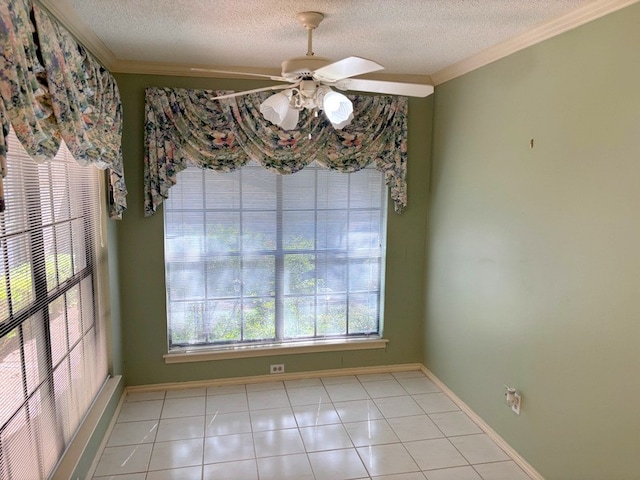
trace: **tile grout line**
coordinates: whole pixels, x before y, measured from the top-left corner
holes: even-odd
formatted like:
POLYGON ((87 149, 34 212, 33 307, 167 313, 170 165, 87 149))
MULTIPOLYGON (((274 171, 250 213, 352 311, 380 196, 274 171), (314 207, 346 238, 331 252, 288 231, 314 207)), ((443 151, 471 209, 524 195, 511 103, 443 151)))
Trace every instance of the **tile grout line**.
MULTIPOLYGON (((325 384, 320 377, 314 377, 320 379, 321 385, 311 385, 287 386, 285 382, 281 382, 283 388, 259 390, 254 391, 275 391, 284 390, 287 400, 289 409, 295 423, 295 428, 302 443, 307 461, 315 478, 316 475, 313 469, 309 455, 314 452, 309 451, 302 435, 301 429, 308 427, 313 427, 315 428, 328 425, 339 425, 345 430, 352 446, 347 449, 353 448, 357 453, 361 463, 366 469, 366 464, 360 455, 360 453, 351 436, 345 427, 346 423, 355 423, 353 422, 345 422, 342 416, 338 412, 335 401, 331 398, 330 392, 327 389, 327 385, 341 385, 354 384, 359 386, 364 392, 367 398, 360 400, 365 400, 369 402, 378 409, 377 399, 406 397, 416 404, 422 413, 416 415, 424 415, 434 424, 436 428, 443 436, 439 438, 446 439, 470 466, 477 472, 475 465, 480 465, 505 462, 509 460, 500 461, 480 462, 476 464, 471 463, 467 457, 450 440, 450 438, 477 435, 471 433, 459 435, 447 435, 433 419, 423 406, 418 403, 414 397, 418 395, 439 394, 443 394, 451 400, 447 393, 441 389, 437 392, 419 392, 411 393, 396 377, 388 378, 375 379, 364 381, 356 376, 354 381, 331 384, 325 384), (302 427, 294 408, 315 405, 309 404, 292 405, 291 391, 296 389, 315 388, 322 385, 323 398, 325 394, 329 400, 327 403, 336 414, 339 423, 320 424, 316 423, 302 427), (400 386, 404 394, 373 397, 371 393, 365 386, 365 384, 371 384, 392 380, 400 386)), ((175 398, 187 398, 203 396, 205 401, 204 410, 204 427, 202 441, 202 461, 200 465, 201 469, 201 475, 204 476, 205 460, 205 453, 207 434, 206 422, 207 414, 207 408, 209 404, 210 397, 215 397, 215 395, 209 395, 208 389, 205 389, 204 395, 177 397, 175 398)), ((256 469, 258 461, 255 439, 255 432, 251 413, 257 410, 267 410, 252 408, 249 401, 249 391, 244 384, 244 394, 247 405, 247 412, 249 419, 249 427, 252 437, 253 453, 256 469)), ((413 416, 409 415, 394 417, 386 417, 381 411, 382 416, 381 420, 384 420, 386 424, 396 436, 398 441, 391 444, 397 443, 403 447, 407 453, 417 464, 416 460, 406 448, 406 444, 413 441, 406 441, 401 440, 396 430, 389 421, 390 418, 399 418, 413 416)), ((148 473, 154 448, 156 443, 162 443, 157 438, 162 417, 166 407, 167 393, 167 389, 163 393, 162 406, 160 410, 158 421, 158 429, 155 434, 150 457, 148 463, 147 473, 148 473)), ((497 447, 506 454, 510 461, 514 461, 513 457, 496 443, 497 447)), ((486 434, 478 423, 473 418, 469 418, 475 425, 479 427, 482 433, 486 434)), ((460 407, 458 410, 434 413, 452 413, 456 411, 460 411, 466 414, 460 407)), ((341 450, 346 448, 337 447, 327 450, 318 450, 325 451, 341 450)), ((425 378, 431 381, 432 379, 423 373, 424 377, 419 376, 415 378, 425 378)), ((358 399, 351 400, 341 400, 336 403, 344 402, 358 401, 358 399)), ((199 415, 189 415, 186 417, 199 417, 199 415)), ((426 475, 423 470, 418 470, 424 475, 426 475)), ((131 423, 138 421, 143 420, 133 420, 131 423)), ((279 456, 285 456, 288 454, 276 455, 279 456)), ((226 463, 224 462, 213 462, 216 463, 226 463)), ((259 469, 256 473, 259 475, 259 469)))

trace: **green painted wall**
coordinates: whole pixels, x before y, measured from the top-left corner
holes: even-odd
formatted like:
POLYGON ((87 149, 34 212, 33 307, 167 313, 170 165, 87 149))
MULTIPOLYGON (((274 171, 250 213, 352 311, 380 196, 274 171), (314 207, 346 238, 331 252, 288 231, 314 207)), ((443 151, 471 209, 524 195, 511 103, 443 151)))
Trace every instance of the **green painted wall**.
POLYGON ((422 337, 424 302, 424 268, 428 194, 424 187, 428 184, 432 99, 412 99, 410 103, 409 126, 408 207, 401 217, 390 210, 388 224, 387 270, 385 306, 385 335, 390 341, 387 349, 334 353, 324 353, 166 365, 162 357, 166 350, 166 308, 163 251, 163 211, 150 218, 143 217, 143 161, 144 87, 149 86, 167 86, 185 88, 221 88, 237 90, 265 85, 250 81, 116 74, 124 109, 123 155, 128 194, 128 208, 117 228, 124 368, 127 385, 135 385, 210 379, 266 374, 271 363, 285 363, 288 372, 363 366, 420 362, 422 358, 422 337))
POLYGON ((640 215, 640 4, 636 4, 437 87, 434 114, 424 349, 424 363, 549 480, 619 480, 640 478, 640 418, 635 409, 640 393, 640 215), (504 383, 517 387, 523 394, 522 414, 518 418, 504 403, 504 383))
POLYGON ((108 220, 106 227, 107 262, 108 288, 108 299, 105 303, 105 307, 109 311, 104 313, 108 320, 106 333, 107 341, 108 369, 109 376, 123 375, 122 324, 120 310, 117 235, 119 221, 113 220, 108 220))

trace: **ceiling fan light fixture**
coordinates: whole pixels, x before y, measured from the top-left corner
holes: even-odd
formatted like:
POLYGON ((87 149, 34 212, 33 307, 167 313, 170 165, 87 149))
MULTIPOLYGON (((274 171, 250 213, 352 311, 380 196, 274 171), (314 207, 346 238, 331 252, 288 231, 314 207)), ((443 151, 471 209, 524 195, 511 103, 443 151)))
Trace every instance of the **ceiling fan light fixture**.
POLYGON ((294 108, 290 107, 279 125, 283 130, 292 130, 296 128, 299 118, 299 110, 294 108))
POLYGON ((353 114, 350 114, 344 121, 337 123, 331 122, 332 125, 335 129, 340 130, 351 123, 351 122, 354 118, 353 114))
POLYGON ((322 107, 326 116, 335 129, 341 129, 353 120, 353 106, 351 101, 344 95, 327 88, 328 89, 322 92, 322 107))
POLYGON ((296 127, 298 120, 299 112, 290 106, 291 96, 291 92, 283 93, 282 91, 267 98, 260 106, 260 111, 264 118, 285 130, 290 130, 296 127))

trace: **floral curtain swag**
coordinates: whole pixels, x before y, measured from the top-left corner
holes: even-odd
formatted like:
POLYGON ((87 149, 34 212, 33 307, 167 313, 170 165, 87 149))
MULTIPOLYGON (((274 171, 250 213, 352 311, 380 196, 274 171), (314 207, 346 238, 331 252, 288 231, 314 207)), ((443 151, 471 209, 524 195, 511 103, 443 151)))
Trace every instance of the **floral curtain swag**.
POLYGON ((222 172, 234 171, 253 159, 267 169, 282 174, 295 173, 314 161, 326 168, 342 172, 355 172, 373 163, 378 170, 384 173, 397 213, 401 213, 406 205, 407 116, 408 102, 406 97, 378 96, 350 96, 354 109, 354 121, 342 130, 335 130, 324 116, 316 116, 313 111, 301 110, 297 129, 285 131, 265 120, 259 111, 259 106, 271 93, 260 92, 216 101, 210 98, 230 92, 148 87, 146 91, 145 110, 145 167, 144 180, 145 216, 151 216, 168 196, 169 190, 176 182, 176 175, 189 164, 222 172))
MULTIPOLYGON (((126 207, 126 194, 121 147, 122 121, 122 107, 115 79, 62 27, 50 15, 31 0, 7 0, 0 2, 0 44, 2 49, 0 60, 0 125, 0 173, 3 178, 6 174, 6 136, 11 125, 22 144, 35 161, 42 162, 52 160, 63 140, 78 163, 85 165, 92 164, 101 169, 109 169, 109 208, 111 218, 120 218, 126 207)), ((4 197, 0 188, 0 211, 4 210, 4 197)))

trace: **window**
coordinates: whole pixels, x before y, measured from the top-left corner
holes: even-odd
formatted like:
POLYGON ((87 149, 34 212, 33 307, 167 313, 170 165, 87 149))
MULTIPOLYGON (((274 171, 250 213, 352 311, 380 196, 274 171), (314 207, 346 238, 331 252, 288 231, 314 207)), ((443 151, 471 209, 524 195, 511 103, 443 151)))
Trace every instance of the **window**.
POLYGON ((12 131, 8 138, 8 176, 3 180, 8 211, 0 214, 0 386, 0 479, 27 479, 48 478, 107 377, 106 352, 97 314, 96 294, 95 249, 98 224, 99 173, 97 169, 79 166, 64 145, 53 162, 38 165, 25 153, 12 131))
POLYGON ((169 350, 178 350, 182 347, 284 342, 314 339, 380 335, 381 329, 386 213, 386 191, 383 174, 371 167, 349 174, 333 172, 313 164, 292 175, 278 175, 253 162, 230 174, 190 167, 180 173, 164 209, 169 350))

